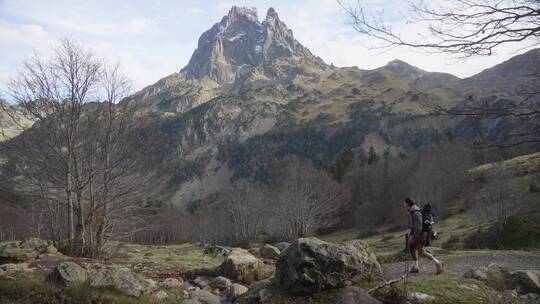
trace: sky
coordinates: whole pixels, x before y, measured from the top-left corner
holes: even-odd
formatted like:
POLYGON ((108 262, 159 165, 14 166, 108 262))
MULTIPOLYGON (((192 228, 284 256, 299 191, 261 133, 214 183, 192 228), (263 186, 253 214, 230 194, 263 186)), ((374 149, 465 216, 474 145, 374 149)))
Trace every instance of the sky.
MULTIPOLYGON (((394 59, 400 59, 425 70, 451 73, 459 77, 468 77, 523 52, 523 44, 505 45, 497 49, 495 55, 464 60, 441 54, 427 54, 414 49, 394 48, 389 50, 371 49, 375 42, 354 31, 347 21, 347 17, 336 0, 275 0, 271 1, 255 0, 218 1, 210 0, 85 0, 0 0, 0 95, 9 99, 6 89, 11 78, 15 76, 23 61, 35 52, 44 56, 50 55, 51 48, 60 38, 68 37, 81 41, 99 56, 111 61, 119 61, 126 72, 134 82, 135 91, 151 84, 185 66, 196 47, 199 36, 222 18, 233 5, 257 7, 259 19, 264 19, 268 7, 274 7, 283 21, 287 24, 299 41, 326 62, 339 66, 357 66, 363 69, 374 69, 394 59)), ((407 24, 402 13, 405 9, 404 1, 394 0, 365 0, 371 9, 382 12, 386 20, 405 37, 413 37, 418 29, 412 24, 407 24)))

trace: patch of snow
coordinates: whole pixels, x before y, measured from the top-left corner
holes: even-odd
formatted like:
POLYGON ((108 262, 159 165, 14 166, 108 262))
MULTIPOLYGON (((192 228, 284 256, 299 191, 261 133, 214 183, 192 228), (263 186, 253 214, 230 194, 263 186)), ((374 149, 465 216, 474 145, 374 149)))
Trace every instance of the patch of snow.
POLYGON ((260 53, 262 50, 262 46, 260 45, 255 45, 255 48, 254 49, 256 53, 260 53))
POLYGON ((231 40, 231 42, 236 40, 246 35, 245 34, 244 32, 240 32, 238 33, 234 36, 228 39, 230 42, 231 40))

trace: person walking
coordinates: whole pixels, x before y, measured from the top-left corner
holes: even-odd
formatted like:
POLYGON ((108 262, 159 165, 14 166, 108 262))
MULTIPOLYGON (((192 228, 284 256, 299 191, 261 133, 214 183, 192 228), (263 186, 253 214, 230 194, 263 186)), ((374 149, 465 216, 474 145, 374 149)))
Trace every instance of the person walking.
POLYGON ((408 272, 413 273, 419 273, 418 256, 422 256, 430 260, 434 261, 436 268, 436 273, 439 274, 443 272, 443 263, 429 253, 425 251, 424 246, 425 237, 423 231, 423 217, 420 209, 411 198, 407 197, 404 201, 404 205, 408 212, 408 247, 414 263, 408 272))

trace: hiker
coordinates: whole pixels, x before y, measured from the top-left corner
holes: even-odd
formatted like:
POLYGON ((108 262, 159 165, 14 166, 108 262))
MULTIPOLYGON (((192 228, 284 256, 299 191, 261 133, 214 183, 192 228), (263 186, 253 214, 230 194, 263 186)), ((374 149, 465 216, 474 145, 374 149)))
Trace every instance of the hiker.
POLYGON ((425 251, 424 247, 425 237, 423 230, 424 221, 420 208, 416 205, 412 199, 407 197, 404 201, 404 204, 408 212, 408 246, 414 263, 408 272, 413 273, 419 273, 418 258, 418 254, 433 261, 436 266, 436 273, 439 274, 443 272, 443 266, 441 262, 432 255, 425 251))

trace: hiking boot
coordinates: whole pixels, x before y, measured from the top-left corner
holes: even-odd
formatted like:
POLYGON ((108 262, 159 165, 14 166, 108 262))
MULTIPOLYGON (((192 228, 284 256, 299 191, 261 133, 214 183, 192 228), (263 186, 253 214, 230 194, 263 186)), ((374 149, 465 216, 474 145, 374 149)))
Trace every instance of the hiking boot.
POLYGON ((409 273, 413 274, 414 273, 419 273, 419 269, 418 268, 413 266, 413 267, 410 268, 409 273))
POLYGON ((444 272, 443 263, 441 262, 439 263, 437 263, 436 266, 436 274, 438 275, 444 272))

